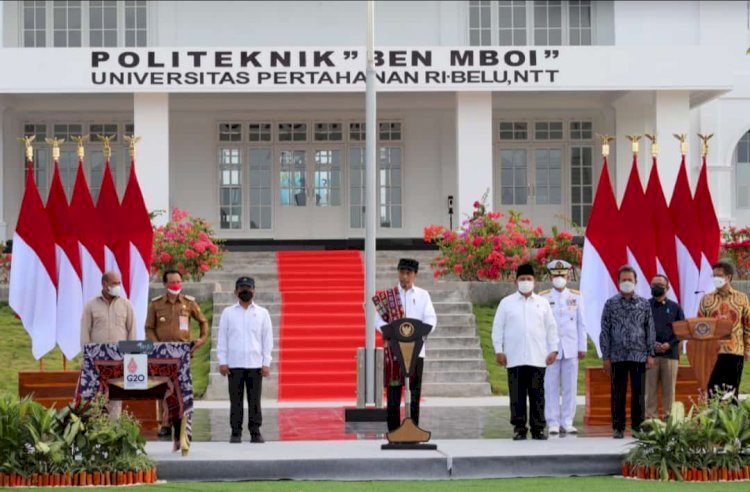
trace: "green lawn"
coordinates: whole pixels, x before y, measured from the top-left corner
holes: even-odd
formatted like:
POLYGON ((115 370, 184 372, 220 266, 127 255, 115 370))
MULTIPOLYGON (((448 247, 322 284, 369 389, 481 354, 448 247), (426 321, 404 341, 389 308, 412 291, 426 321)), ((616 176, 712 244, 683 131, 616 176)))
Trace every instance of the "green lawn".
MULTIPOLYGON (((18 395, 18 380, 17 373, 21 371, 37 371, 40 366, 39 361, 35 360, 31 353, 31 341, 20 322, 14 315, 6 303, 0 303, 0 361, 4 361, 0 368, 0 396, 7 394, 18 395)), ((210 361, 210 332, 209 342, 199 349, 192 361, 192 370, 195 396, 200 397, 205 393, 207 386, 210 361)), ((63 357, 58 347, 43 357, 44 370, 62 370, 63 364, 63 357)), ((201 307, 209 321, 211 327, 213 312, 213 305, 211 301, 201 303, 201 307)), ((80 369, 80 355, 68 363, 68 369, 80 369)), ((194 337, 198 337, 199 329, 197 324, 193 321, 191 328, 194 337)))
MULTIPOLYGON (((168 483, 157 485, 136 486, 133 490, 183 491, 210 492, 252 490, 256 492, 304 492, 333 491, 391 492, 396 490, 423 491, 428 492, 483 491, 511 490, 515 492, 542 492, 552 490, 556 492, 571 492, 607 490, 609 492, 652 492, 666 492, 692 490, 703 492, 715 491, 728 492, 748 491, 748 482, 728 483, 688 483, 639 481, 614 477, 567 477, 565 478, 532 478, 510 479, 471 480, 413 481, 353 482, 299 481, 255 482, 230 482, 168 483)), ((55 490, 75 491, 81 488, 55 488, 55 490)), ((101 488, 87 487, 86 490, 108 490, 112 488, 101 488)))
MULTIPOLYGON (((483 306, 475 305, 474 310, 483 353, 489 372, 489 380, 493 394, 508 395, 507 378, 507 371, 495 362, 495 355, 491 338, 492 324, 497 306, 483 306)), ((585 367, 601 367, 601 361, 597 355, 593 342, 589 338, 587 356, 579 362, 578 393, 581 395, 585 394, 585 367)), ((745 363, 740 389, 741 393, 750 393, 750 364, 745 363)), ((681 363, 688 364, 687 359, 683 353, 681 363)))

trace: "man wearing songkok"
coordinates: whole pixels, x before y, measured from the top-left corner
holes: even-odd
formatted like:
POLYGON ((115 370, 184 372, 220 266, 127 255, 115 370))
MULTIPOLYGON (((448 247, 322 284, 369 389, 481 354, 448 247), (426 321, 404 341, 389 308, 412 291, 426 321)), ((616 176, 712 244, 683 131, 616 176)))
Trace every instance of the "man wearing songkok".
POLYGON ((515 280, 518 291, 502 299, 497 309, 493 322, 492 337, 497 363, 507 368, 510 397, 511 423, 514 427, 514 440, 525 440, 527 435, 527 397, 529 402, 529 421, 532 439, 539 440, 548 439, 544 431, 546 424, 544 415, 545 401, 544 386, 545 368, 555 362, 559 344, 558 332, 551 306, 546 299, 534 293, 534 270, 530 264, 523 264, 518 267, 515 280))
POLYGON ((734 323, 729 341, 721 342, 717 361, 712 372, 708 385, 709 394, 718 389, 732 390, 737 398, 741 379, 744 362, 750 360, 750 304, 747 295, 733 288, 732 283, 735 271, 734 266, 727 261, 719 261, 713 265, 713 280, 716 290, 703 296, 699 306, 699 316, 730 320, 734 323))
MULTIPOLYGON (((376 309, 376 328, 379 332, 381 327, 401 318, 417 319, 432 327, 430 333, 434 332, 437 321, 435 310, 428 292, 414 285, 418 272, 419 264, 415 259, 403 258, 398 261, 398 285, 392 288, 377 292, 373 299, 376 309)), ((384 384, 387 389, 387 419, 389 433, 400 427, 400 409, 404 380, 396 355, 386 346, 384 350, 384 384)), ((410 378, 411 402, 411 418, 417 426, 419 421, 421 387, 426 347, 426 342, 419 355, 414 375, 410 378)))
POLYGON ((606 301, 603 310, 601 320, 600 346, 602 355, 604 372, 611 377, 611 403, 613 438, 623 439, 626 422, 625 417, 625 401, 627 393, 628 378, 630 379, 631 395, 631 426, 634 431, 638 431, 644 419, 645 403, 645 372, 653 366, 655 349, 655 331, 651 306, 648 300, 635 294, 637 275, 634 268, 629 265, 623 265, 618 271, 619 293, 606 301))
POLYGON ((667 298, 669 290, 669 281, 665 275, 658 274, 651 281, 651 289, 652 297, 649 302, 651 306, 655 329, 655 355, 654 366, 646 371, 646 419, 659 418, 657 393, 660 386, 662 391, 662 405, 665 418, 669 415, 674 401, 679 359, 679 341, 675 335, 672 326, 673 322, 685 319, 683 311, 679 304, 667 298))
POLYGON ((254 303, 255 281, 252 277, 243 276, 236 279, 235 292, 239 302, 224 309, 221 315, 218 334, 217 353, 220 374, 228 377, 228 387, 230 399, 230 422, 231 432, 230 443, 240 443, 243 423, 243 402, 245 389, 247 391, 248 413, 248 425, 252 443, 263 443, 264 440, 260 432, 262 421, 261 396, 262 388, 262 379, 270 375, 273 345, 273 331, 269 311, 254 303))
POLYGON ((578 373, 578 360, 585 358, 587 346, 587 334, 585 322, 583 298, 581 292, 567 287, 572 265, 565 260, 554 260, 546 265, 552 278, 553 289, 540 292, 540 296, 547 299, 552 309, 557 326, 560 341, 556 361, 545 370, 545 416, 550 434, 566 433, 571 434, 578 433, 573 424, 576 408, 578 373), (562 389, 562 406, 559 400, 562 389))

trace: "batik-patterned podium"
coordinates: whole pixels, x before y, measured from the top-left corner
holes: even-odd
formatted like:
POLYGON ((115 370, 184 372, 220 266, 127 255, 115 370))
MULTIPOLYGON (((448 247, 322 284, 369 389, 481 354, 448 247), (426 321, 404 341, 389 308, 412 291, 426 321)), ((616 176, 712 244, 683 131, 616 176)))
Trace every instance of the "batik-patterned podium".
POLYGON ((174 442, 185 456, 188 452, 192 436, 191 425, 193 406, 193 394, 190 361, 193 342, 169 342, 165 343, 153 343, 146 352, 148 363, 148 377, 152 382, 146 390, 126 390, 122 384, 124 375, 123 361, 124 355, 117 343, 89 344, 84 346, 81 372, 76 393, 76 400, 90 400, 102 393, 107 399, 126 400, 141 400, 145 399, 158 400, 165 399, 170 420, 180 424, 179 442, 174 442))
POLYGON ((384 340, 397 359, 404 377, 404 393, 405 417, 400 427, 393 431, 386 434, 389 443, 381 445, 382 449, 418 449, 433 450, 438 448, 435 444, 425 444, 431 438, 431 433, 418 427, 411 418, 411 404, 410 379, 415 374, 418 356, 424 344, 424 340, 433 328, 417 319, 403 318, 394 321, 381 328, 384 340))

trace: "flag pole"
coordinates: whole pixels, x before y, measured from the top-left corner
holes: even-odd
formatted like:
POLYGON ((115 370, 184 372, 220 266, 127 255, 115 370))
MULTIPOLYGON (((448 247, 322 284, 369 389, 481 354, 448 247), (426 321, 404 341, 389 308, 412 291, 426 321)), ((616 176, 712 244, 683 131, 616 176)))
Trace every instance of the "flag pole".
POLYGON ((376 99, 374 51, 375 25, 375 0, 368 0, 367 5, 367 56, 366 79, 366 128, 365 195, 366 199, 365 206, 365 311, 366 318, 365 361, 365 404, 375 403, 375 308, 371 300, 375 293, 376 281, 376 179, 377 175, 376 168, 377 164, 376 131, 377 120, 376 115, 376 99))

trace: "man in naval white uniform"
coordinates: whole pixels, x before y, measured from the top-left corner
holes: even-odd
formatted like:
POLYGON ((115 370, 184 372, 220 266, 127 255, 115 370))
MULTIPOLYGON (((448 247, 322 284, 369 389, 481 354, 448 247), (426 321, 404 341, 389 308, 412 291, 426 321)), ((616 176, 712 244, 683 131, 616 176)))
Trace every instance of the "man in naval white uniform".
POLYGON ((540 292, 540 295, 549 301, 558 328, 559 346, 555 362, 547 368, 545 376, 545 416, 550 434, 566 433, 571 434, 578 433, 573 424, 576 408, 577 384, 579 359, 585 358, 587 347, 587 336, 582 295, 578 290, 566 288, 572 265, 564 260, 552 260, 547 266, 551 276, 554 288, 540 292), (562 389, 562 405, 559 399, 562 389))

